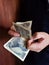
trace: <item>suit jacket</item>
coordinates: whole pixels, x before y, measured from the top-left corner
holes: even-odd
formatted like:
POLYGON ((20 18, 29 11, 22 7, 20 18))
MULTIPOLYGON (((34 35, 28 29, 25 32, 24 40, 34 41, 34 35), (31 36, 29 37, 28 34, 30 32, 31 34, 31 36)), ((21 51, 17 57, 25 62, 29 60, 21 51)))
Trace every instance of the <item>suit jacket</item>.
POLYGON ((49 18, 48 20, 49 16, 47 15, 48 13, 48 0, 23 0, 22 2, 21 0, 20 13, 20 17, 19 21, 22 21, 33 20, 32 27, 32 33, 36 32, 41 31, 49 33, 49 21, 48 23, 49 18))
MULTIPOLYGON (((48 1, 46 0, 23 0, 21 3, 20 13, 20 17, 19 21, 23 21, 21 22, 29 20, 33 20, 32 27, 32 33, 40 31, 43 32, 41 31, 49 33, 49 18, 48 5, 48 1)), ((30 53, 27 57, 25 61, 25 64, 28 65, 26 64, 31 65, 49 65, 49 46, 44 49, 39 53, 34 52, 30 52, 30 53)))

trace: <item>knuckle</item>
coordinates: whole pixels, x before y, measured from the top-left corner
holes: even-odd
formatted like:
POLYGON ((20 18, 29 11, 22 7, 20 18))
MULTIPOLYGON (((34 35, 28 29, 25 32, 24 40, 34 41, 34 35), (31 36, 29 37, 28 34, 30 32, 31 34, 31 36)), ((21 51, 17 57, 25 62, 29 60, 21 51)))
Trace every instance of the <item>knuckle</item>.
POLYGON ((37 50, 37 52, 40 52, 42 50, 37 50))

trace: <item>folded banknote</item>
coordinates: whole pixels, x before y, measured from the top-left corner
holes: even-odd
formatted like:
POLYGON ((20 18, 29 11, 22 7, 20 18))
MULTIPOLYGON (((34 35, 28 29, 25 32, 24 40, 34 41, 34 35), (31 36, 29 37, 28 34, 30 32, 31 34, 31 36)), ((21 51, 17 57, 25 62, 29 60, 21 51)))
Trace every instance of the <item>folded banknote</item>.
MULTIPOLYGON (((23 22, 16 22, 15 24, 18 25, 19 25, 27 29, 31 29, 32 21, 27 21, 23 22)), ((14 24, 14 22, 12 23, 14 24)))
POLYGON ((15 28, 16 32, 20 33, 20 35, 26 39, 27 39, 31 38, 32 34, 31 33, 31 29, 32 21, 27 21, 25 22, 19 22, 13 23, 13 24, 15 28))

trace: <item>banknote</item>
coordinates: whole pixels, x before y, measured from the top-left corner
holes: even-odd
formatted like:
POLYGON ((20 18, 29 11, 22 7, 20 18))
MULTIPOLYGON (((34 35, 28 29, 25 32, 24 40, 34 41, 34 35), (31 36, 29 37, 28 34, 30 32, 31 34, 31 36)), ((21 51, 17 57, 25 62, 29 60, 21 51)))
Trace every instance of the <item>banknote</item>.
POLYGON ((20 33, 21 36, 27 39, 31 37, 32 36, 31 31, 31 29, 32 21, 29 21, 25 22, 21 22, 13 23, 13 24, 15 28, 16 32, 20 33))
POLYGON ((26 42, 24 38, 20 37, 15 37, 11 38, 8 42, 4 44, 4 48, 11 52, 13 54, 17 57, 22 61, 24 61, 26 57, 29 52, 29 48, 28 50, 25 46, 26 42))
POLYGON ((31 29, 32 21, 27 21, 23 22, 18 22, 14 23, 17 25, 17 24, 22 26, 23 27, 27 29, 31 29))
POLYGON ((18 25, 15 25, 16 32, 20 33, 20 34, 23 38, 27 39, 31 37, 31 30, 28 30, 18 25))

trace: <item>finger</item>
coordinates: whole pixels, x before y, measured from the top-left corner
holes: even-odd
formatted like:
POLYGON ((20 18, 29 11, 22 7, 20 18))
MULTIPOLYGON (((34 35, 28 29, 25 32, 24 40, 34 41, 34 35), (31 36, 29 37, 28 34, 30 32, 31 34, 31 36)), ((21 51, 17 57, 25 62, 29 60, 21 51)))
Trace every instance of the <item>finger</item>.
POLYGON ((39 48, 41 48, 39 44, 36 42, 37 43, 33 43, 27 48, 30 49, 31 51, 35 51, 37 52, 42 49, 39 48))
POLYGON ((28 41, 28 46, 29 46, 33 43, 37 43, 35 42, 40 43, 45 39, 41 38, 37 40, 34 40, 32 37, 31 40, 28 41))
POLYGON ((15 26, 14 28, 14 24, 13 27, 12 25, 10 29, 14 31, 16 31, 15 26))
POLYGON ((30 46, 33 41, 33 39, 32 37, 29 41, 28 39, 28 44, 26 45, 30 46))
POLYGON ((42 50, 47 46, 49 45, 45 42, 45 39, 44 41, 37 43, 39 42, 34 43, 36 42, 32 43, 29 47, 28 45, 28 49, 30 49, 32 51, 40 52, 42 50))
POLYGON ((8 33, 9 35, 14 36, 20 36, 20 34, 15 32, 16 31, 9 30, 8 33))
POLYGON ((33 36, 33 38, 34 40, 42 38, 44 39, 47 34, 43 32, 36 32, 33 36))

